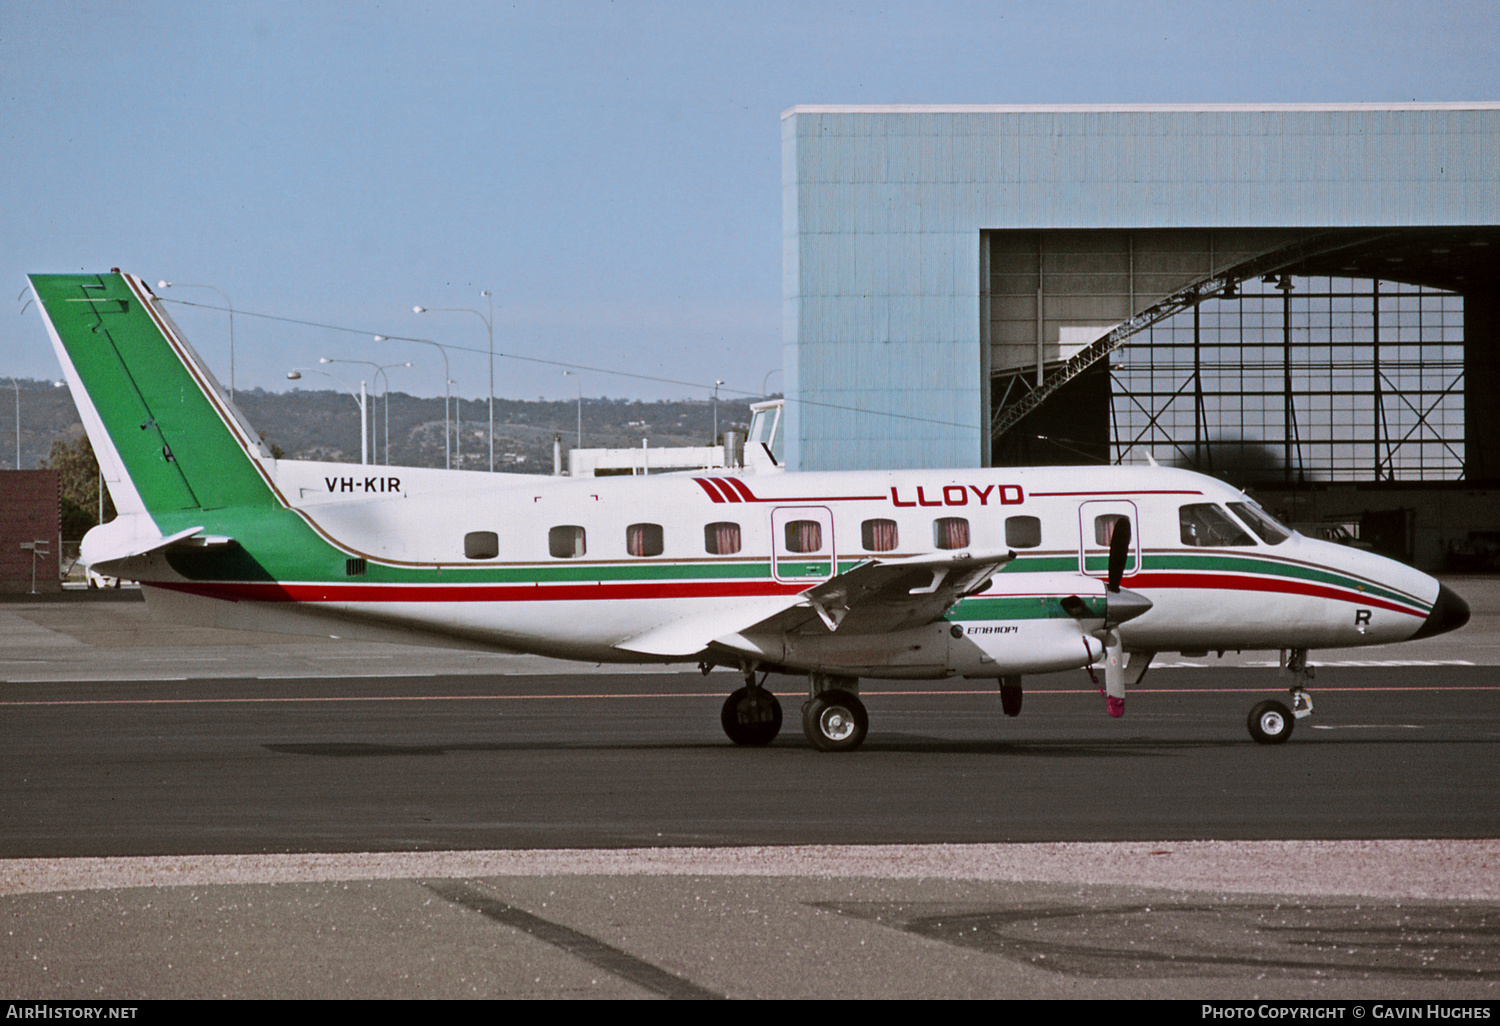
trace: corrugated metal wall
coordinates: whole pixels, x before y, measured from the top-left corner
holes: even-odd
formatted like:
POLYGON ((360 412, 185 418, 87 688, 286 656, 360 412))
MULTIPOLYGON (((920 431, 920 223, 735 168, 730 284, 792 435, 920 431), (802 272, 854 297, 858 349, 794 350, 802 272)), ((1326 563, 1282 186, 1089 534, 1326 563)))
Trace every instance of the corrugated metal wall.
POLYGON ((60 591, 61 496, 60 473, 54 470, 0 471, 0 593, 52 592, 60 591), (44 543, 35 551, 47 553, 33 557, 33 551, 20 546, 44 543))
POLYGON ((783 117, 784 328, 788 463, 798 469, 977 466, 987 448, 985 393, 989 354, 981 353, 981 278, 992 274, 979 234, 990 229, 1294 228, 1500 224, 1500 104, 1237 108, 792 108, 783 117))

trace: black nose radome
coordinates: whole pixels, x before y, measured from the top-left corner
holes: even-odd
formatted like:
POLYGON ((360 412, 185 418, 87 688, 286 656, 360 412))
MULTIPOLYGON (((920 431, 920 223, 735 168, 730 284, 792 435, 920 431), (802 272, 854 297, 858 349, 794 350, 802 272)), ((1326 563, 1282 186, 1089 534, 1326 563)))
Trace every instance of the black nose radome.
POLYGON ((1470 617, 1470 610, 1466 602, 1455 592, 1446 585, 1440 584, 1437 600, 1424 623, 1413 636, 1414 639, 1432 636, 1454 630, 1466 624, 1470 617))

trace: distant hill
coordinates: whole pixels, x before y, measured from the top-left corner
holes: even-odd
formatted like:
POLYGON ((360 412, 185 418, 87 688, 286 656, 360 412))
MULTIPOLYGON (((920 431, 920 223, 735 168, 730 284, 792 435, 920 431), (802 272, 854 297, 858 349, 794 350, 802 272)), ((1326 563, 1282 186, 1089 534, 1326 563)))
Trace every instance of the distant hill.
MULTIPOLYGON (((298 389, 280 394, 256 389, 236 393, 236 403, 269 445, 286 458, 358 462, 360 454, 358 405, 347 393, 298 389)), ((710 400, 649 402, 585 397, 581 404, 584 447, 639 447, 645 438, 652 447, 713 444, 714 408, 710 400)), ((19 379, 16 390, 0 390, 0 467, 15 467, 17 395, 20 407, 22 469, 32 469, 46 457, 54 440, 77 438, 83 430, 69 391, 45 381, 19 379)), ((548 402, 495 399, 496 469, 551 474, 554 435, 561 435, 564 451, 577 445, 579 406, 578 400, 548 402)), ((444 465, 444 399, 417 397, 398 392, 389 394, 389 462, 394 465, 439 467, 444 465)), ((453 467, 487 470, 489 462, 487 402, 464 399, 451 407, 453 467)), ((718 429, 744 431, 748 426, 750 400, 718 400, 718 429)), ((383 396, 369 403, 376 444, 370 462, 386 463, 387 407, 383 396)))

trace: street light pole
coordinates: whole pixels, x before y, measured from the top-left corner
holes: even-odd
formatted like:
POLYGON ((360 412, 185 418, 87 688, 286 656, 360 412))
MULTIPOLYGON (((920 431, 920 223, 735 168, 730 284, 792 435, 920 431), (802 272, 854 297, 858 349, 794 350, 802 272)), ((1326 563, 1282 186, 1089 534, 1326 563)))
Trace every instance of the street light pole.
POLYGON ((713 396, 713 410, 714 432, 710 445, 717 445, 718 441, 717 396, 719 387, 726 383, 721 380, 716 380, 713 396))
POLYGON ((409 368, 413 365, 409 362, 387 365, 379 365, 369 361, 320 357, 320 363, 332 364, 337 363, 356 363, 376 368, 375 377, 384 382, 381 393, 384 409, 384 433, 385 465, 390 466, 389 451, 389 428, 388 377, 385 372, 389 369, 399 367, 409 368))
MULTIPOLYGON (((463 470, 462 461, 461 443, 462 433, 462 421, 461 410, 462 396, 461 392, 454 402, 454 419, 455 423, 454 440, 455 444, 454 451, 454 459, 458 469, 463 470)), ((458 383, 451 380, 447 383, 450 387, 458 383)))
POLYGON ((574 376, 579 379, 576 381, 578 392, 577 439, 577 448, 582 449, 581 441, 582 437, 581 423, 582 421, 581 414, 581 405, 582 401, 581 390, 581 380, 575 372, 570 370, 563 371, 563 376, 574 376))
POLYGON ((374 340, 378 342, 389 341, 410 341, 434 346, 438 349, 444 361, 445 399, 445 469, 451 469, 450 444, 450 431, 449 408, 451 401, 451 376, 447 354, 444 346, 429 339, 399 336, 374 335, 374 340))
POLYGON ((359 394, 355 395, 350 384, 342 378, 316 368, 294 368, 285 375, 290 380, 298 380, 303 372, 319 373, 341 383, 350 390, 351 397, 355 399, 360 412, 361 455, 361 465, 368 465, 368 428, 366 382, 362 379, 359 384, 359 394))
POLYGON ((495 465, 494 396, 495 391, 494 380, 493 304, 493 296, 489 290, 481 290, 480 296, 487 298, 489 306, 489 316, 471 308, 437 308, 414 306, 412 312, 419 314, 430 312, 469 312, 480 318, 486 326, 488 338, 489 384, 488 392, 489 424, 489 471, 493 474, 495 465))
POLYGON ((158 282, 158 288, 185 287, 206 288, 218 292, 225 302, 228 308, 229 320, 230 372, 230 397, 233 401, 235 394, 235 353, 234 330, 234 310, 231 300, 222 290, 215 286, 206 284, 176 283, 163 280, 158 282))

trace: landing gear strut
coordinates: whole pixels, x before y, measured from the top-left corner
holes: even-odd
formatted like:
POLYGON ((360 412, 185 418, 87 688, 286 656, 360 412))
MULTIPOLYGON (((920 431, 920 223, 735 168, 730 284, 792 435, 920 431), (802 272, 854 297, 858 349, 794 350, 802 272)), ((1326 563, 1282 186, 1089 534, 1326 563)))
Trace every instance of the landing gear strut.
POLYGON ((857 695, 858 678, 830 676, 814 673, 809 677, 810 699, 803 707, 803 730, 810 743, 819 750, 833 752, 852 751, 861 745, 868 732, 868 713, 857 695))
POLYGON ((1247 728, 1253 740, 1261 744, 1283 744, 1291 737, 1296 720, 1312 715, 1313 702, 1305 687, 1314 677, 1314 668, 1307 663, 1308 650, 1304 649, 1293 649, 1282 653, 1282 672, 1293 677, 1289 690, 1292 706, 1273 700, 1263 701, 1252 708, 1247 721, 1247 728))
POLYGON ((746 686, 735 691, 726 700, 721 711, 721 723, 726 734, 736 745, 755 747, 768 745, 778 734, 783 722, 783 712, 778 699, 760 683, 756 682, 753 668, 745 671, 746 686))

